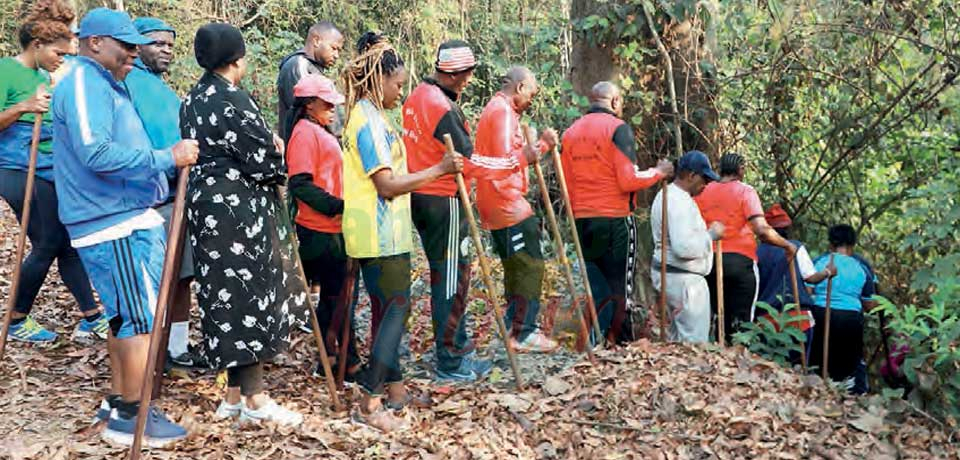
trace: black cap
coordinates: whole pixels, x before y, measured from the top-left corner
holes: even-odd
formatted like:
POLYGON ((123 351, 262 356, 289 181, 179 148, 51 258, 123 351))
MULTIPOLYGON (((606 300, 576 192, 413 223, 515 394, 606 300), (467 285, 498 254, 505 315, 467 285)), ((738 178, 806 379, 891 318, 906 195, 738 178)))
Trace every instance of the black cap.
POLYGON ((693 150, 686 153, 678 160, 677 167, 678 172, 689 171, 699 174, 712 181, 717 181, 721 178, 712 170, 709 159, 702 151, 693 150))
POLYGON ((197 63, 203 68, 210 71, 239 60, 245 55, 245 44, 242 34, 239 29, 229 24, 223 23, 210 23, 201 27, 196 33, 194 46, 197 63))

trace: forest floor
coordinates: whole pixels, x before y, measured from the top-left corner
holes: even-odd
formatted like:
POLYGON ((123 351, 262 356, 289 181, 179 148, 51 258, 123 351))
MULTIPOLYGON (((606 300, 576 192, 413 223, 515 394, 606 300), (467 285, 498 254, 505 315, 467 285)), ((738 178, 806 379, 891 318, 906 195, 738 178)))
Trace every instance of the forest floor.
MULTIPOLYGON (((493 332, 490 312, 477 314, 475 333, 485 354, 494 356, 500 367, 484 384, 467 387, 439 386, 429 380, 431 331, 422 256, 416 265, 409 351, 404 361, 412 390, 429 394, 435 404, 429 409, 407 409, 403 414, 412 429, 387 436, 352 422, 348 413, 334 413, 323 380, 310 376, 315 350, 311 337, 296 331, 291 351, 268 367, 268 390, 278 401, 305 414, 306 422, 296 430, 265 426, 237 426, 234 422, 213 420, 212 414, 222 394, 214 372, 176 371, 166 380, 160 405, 192 433, 172 451, 145 451, 143 459, 299 459, 303 458, 464 459, 640 459, 817 458, 834 459, 959 458, 957 440, 936 422, 899 401, 890 402, 877 395, 859 398, 845 397, 826 387, 818 377, 801 375, 736 348, 655 343, 644 339, 628 347, 598 352, 596 365, 568 350, 549 356, 523 356, 521 364, 527 385, 522 392, 515 389, 499 341, 489 339, 493 332)), ((0 458, 21 459, 122 458, 127 451, 99 440, 100 426, 89 422, 108 384, 108 362, 103 344, 81 345, 68 340, 79 316, 78 308, 53 269, 33 310, 38 321, 62 335, 58 342, 43 347, 11 342, 0 371, 0 458)), ((7 299, 18 228, 10 209, 0 205, 0 299, 7 299)), ((560 308, 556 327, 545 325, 570 346, 573 321, 568 308, 560 308)), ((547 289, 552 305, 563 304, 564 296, 547 289)), ((344 396, 349 403, 359 399, 355 391, 344 396)), ((484 302, 474 298, 472 307, 482 308, 484 302)), ((364 300, 359 311, 369 310, 364 300)))

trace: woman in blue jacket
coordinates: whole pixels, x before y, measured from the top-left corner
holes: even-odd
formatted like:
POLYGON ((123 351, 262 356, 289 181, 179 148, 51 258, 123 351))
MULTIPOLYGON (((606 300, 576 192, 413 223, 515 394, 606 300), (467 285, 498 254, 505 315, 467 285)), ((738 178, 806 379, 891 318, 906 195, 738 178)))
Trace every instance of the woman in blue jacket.
POLYGON ((71 247, 67 232, 58 217, 58 206, 53 175, 51 118, 49 112, 51 73, 58 69, 72 48, 73 35, 69 26, 75 13, 67 6, 56 0, 42 0, 37 2, 19 31, 19 39, 22 49, 20 55, 0 59, 0 163, 0 194, 20 219, 22 215, 33 124, 36 114, 43 113, 43 118, 28 234, 31 244, 31 251, 24 261, 9 334, 12 339, 28 342, 48 342, 56 340, 57 334, 46 329, 30 316, 31 309, 53 261, 57 259, 60 276, 77 301, 84 316, 74 333, 74 338, 105 338, 109 325, 97 307, 87 275, 75 249, 71 247))

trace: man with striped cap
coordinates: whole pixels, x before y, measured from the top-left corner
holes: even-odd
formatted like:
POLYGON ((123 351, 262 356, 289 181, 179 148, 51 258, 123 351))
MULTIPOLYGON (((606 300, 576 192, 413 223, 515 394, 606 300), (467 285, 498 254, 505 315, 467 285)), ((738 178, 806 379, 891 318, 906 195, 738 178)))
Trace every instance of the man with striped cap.
MULTIPOLYGON (((454 177, 448 175, 431 182, 411 194, 412 218, 421 238, 430 268, 432 315, 436 353, 436 373, 439 380, 470 381, 480 379, 490 371, 491 363, 473 359, 473 346, 469 341, 466 329, 466 300, 470 278, 470 260, 467 253, 469 232, 463 210, 457 196, 457 187, 454 177)), ((517 167, 516 162, 498 161, 485 162, 474 157, 469 127, 457 100, 471 81, 477 62, 473 51, 466 41, 450 39, 439 46, 433 75, 425 78, 409 95, 403 107, 403 136, 408 158, 408 169, 412 173, 431 167, 442 160, 445 152, 444 135, 451 135, 455 150, 465 158, 465 174, 479 171, 479 165, 492 166, 489 171, 500 169, 509 172, 517 167)))

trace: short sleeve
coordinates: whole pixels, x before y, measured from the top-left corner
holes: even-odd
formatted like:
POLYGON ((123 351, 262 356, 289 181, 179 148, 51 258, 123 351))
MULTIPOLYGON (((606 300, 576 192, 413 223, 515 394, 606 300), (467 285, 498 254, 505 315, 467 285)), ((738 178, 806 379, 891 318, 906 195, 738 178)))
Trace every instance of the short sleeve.
POLYGON ((357 138, 357 146, 363 169, 366 176, 369 177, 382 169, 391 168, 391 152, 387 136, 386 127, 374 118, 368 120, 366 124, 358 131, 357 138))
POLYGON ((815 275, 817 271, 813 263, 805 246, 800 246, 796 254, 796 260, 798 265, 801 278, 805 279, 815 275))
POLYGON ((314 152, 318 151, 320 147, 317 137, 311 133, 309 129, 302 129, 299 124, 294 130, 287 148, 287 160, 288 174, 291 176, 304 173, 312 174, 314 170, 313 163, 314 152))
POLYGON ((742 201, 741 205, 744 218, 748 221, 756 217, 762 217, 764 213, 761 202, 757 193, 756 190, 751 187, 744 187, 742 201))

